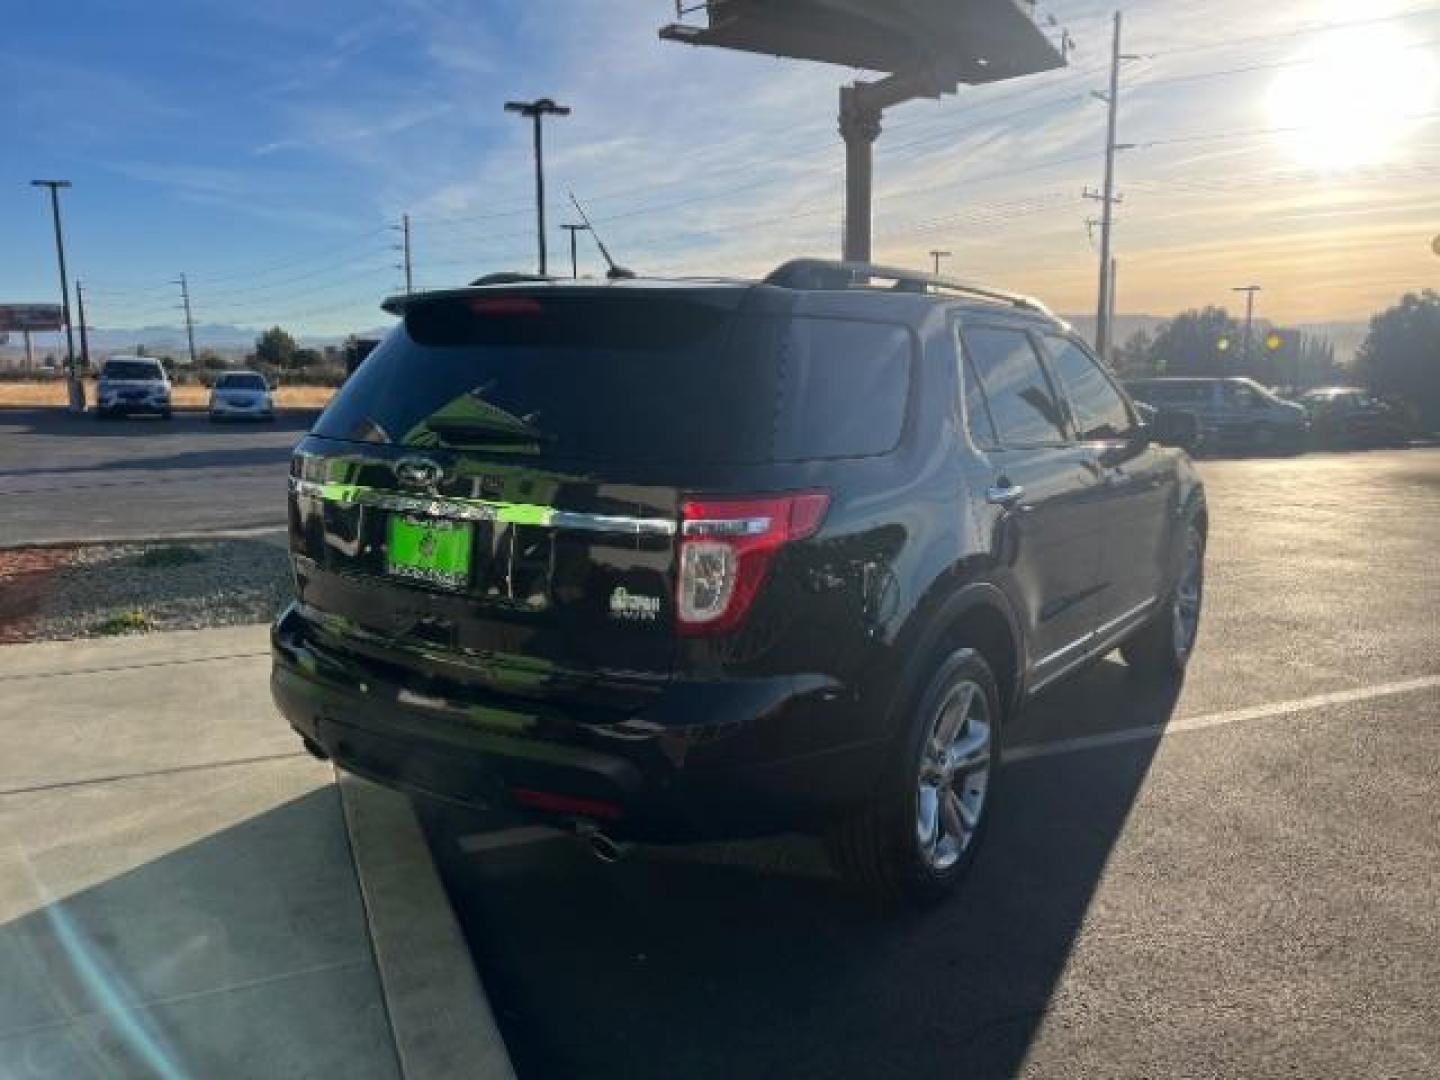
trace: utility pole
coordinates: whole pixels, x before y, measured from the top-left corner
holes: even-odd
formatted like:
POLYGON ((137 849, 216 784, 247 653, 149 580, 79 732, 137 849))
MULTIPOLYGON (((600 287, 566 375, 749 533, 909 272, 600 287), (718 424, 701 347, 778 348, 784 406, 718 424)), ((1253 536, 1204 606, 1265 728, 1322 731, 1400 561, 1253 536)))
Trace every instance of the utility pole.
POLYGON ((82 282, 77 278, 75 283, 81 347, 81 362, 83 370, 87 372, 91 371, 91 362, 88 347, 88 337, 83 288, 82 282))
POLYGON ((402 242, 399 249, 402 253, 403 262, 396 268, 403 269, 405 284, 405 291, 408 297, 413 291, 412 258, 410 220, 408 213, 404 213, 399 228, 402 234, 402 242))
POLYGON ((939 276, 940 272, 940 262, 942 258, 948 258, 952 256, 952 252, 945 250, 931 249, 929 252, 933 261, 933 272, 935 276, 939 276))
POLYGON ((1116 10, 1113 20, 1113 37, 1108 93, 1095 95, 1107 103, 1107 129, 1103 189, 1098 193, 1085 189, 1084 197, 1102 202, 1101 243, 1095 346, 1097 353, 1103 358, 1107 355, 1110 345, 1111 328, 1109 324, 1109 278, 1111 259, 1111 236, 1113 208, 1123 198, 1114 194, 1114 158, 1118 150, 1132 148, 1132 144, 1117 144, 1116 133, 1119 88, 1119 72, 1122 61, 1135 57, 1121 53, 1122 14, 1116 10))
POLYGON ((32 186, 49 188, 62 294, 62 309, 66 327, 67 349, 67 363, 70 405, 71 411, 83 411, 84 405, 81 388, 76 374, 74 342, 69 299, 68 275, 66 264, 58 194, 59 189, 72 187, 69 180, 32 180, 32 186))
POLYGON ((539 275, 547 276, 547 255, 545 229, 545 212, 543 166, 542 122, 544 115, 567 116, 572 111, 569 107, 559 105, 547 97, 530 102, 507 101, 504 107, 507 112, 514 112, 531 119, 533 123, 533 136, 537 217, 538 261, 539 275))
POLYGON ((569 239, 572 268, 572 279, 578 277, 577 232, 586 231, 590 228, 585 224, 563 223, 561 227, 569 232, 569 239))
POLYGON ((176 282, 181 290, 186 326, 190 364, 192 371, 195 367, 196 356, 191 305, 186 275, 182 272, 176 282))
POLYGON ((1240 287, 1235 287, 1230 291, 1246 293, 1246 315, 1243 333, 1241 357, 1241 364, 1242 370, 1250 371, 1250 361, 1254 298, 1255 293, 1261 290, 1261 286, 1254 284, 1240 287))
MULTIPOLYGON (((1107 336, 1113 339, 1115 323, 1116 297, 1118 274, 1118 260, 1112 256, 1110 260, 1107 284, 1107 336)), ((1100 356, 1102 363, 1113 367, 1113 357, 1102 352, 1100 356)), ((1112 339, 1109 352, 1114 353, 1114 344, 1112 339)))

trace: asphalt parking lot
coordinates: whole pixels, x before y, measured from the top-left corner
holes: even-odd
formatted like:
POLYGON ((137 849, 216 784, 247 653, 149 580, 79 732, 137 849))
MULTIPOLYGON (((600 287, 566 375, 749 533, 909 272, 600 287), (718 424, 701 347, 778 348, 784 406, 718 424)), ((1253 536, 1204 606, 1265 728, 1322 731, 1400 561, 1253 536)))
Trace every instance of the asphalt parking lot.
POLYGON ((812 843, 798 840, 636 852, 620 865, 600 865, 568 839, 506 844, 479 819, 424 806, 430 840, 521 1077, 1440 1076, 1440 555, 1440 449, 1204 462, 1212 510, 1206 612, 1190 675, 1180 692, 1138 687, 1114 658, 1044 695, 1008 733, 1010 752, 988 845, 961 894, 932 913, 884 922, 837 888, 812 843))
POLYGON ((2 409, 0 421, 0 546, 199 534, 283 526, 285 521, 285 480, 291 448, 311 425, 315 414, 309 411, 281 412, 272 424, 215 426, 202 414, 178 412, 169 422, 147 417, 105 422, 52 409, 2 409))

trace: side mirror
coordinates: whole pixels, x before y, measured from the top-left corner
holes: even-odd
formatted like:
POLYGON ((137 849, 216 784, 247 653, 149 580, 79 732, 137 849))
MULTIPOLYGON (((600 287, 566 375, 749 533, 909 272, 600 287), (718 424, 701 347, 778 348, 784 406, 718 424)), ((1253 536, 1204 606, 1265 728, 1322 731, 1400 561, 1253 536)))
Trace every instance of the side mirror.
POLYGON ((1176 447, 1187 450, 1193 449, 1200 443, 1200 430, 1198 418, 1193 413, 1176 410, 1159 409, 1149 423, 1150 433, 1153 440, 1162 445, 1176 447))

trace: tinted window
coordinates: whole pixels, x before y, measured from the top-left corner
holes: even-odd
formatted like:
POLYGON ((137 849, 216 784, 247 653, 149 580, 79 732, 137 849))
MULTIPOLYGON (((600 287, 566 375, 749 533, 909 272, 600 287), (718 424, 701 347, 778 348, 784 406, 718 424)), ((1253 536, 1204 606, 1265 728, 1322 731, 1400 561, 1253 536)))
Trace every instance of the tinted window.
POLYGON ((778 321, 783 378, 780 406, 781 422, 776 451, 780 459, 872 455, 886 452, 897 444, 903 425, 908 396, 912 346, 908 330, 898 325, 837 319, 798 318, 778 321))
POLYGON ((1070 404, 1080 438, 1087 440, 1113 439, 1125 436, 1134 427, 1126 403, 1094 359, 1068 338, 1047 335, 1045 340, 1053 361, 1053 368, 1070 404))
POLYGON ((162 369, 157 363, 140 360, 110 360, 105 363, 101 377, 114 380, 154 380, 162 378, 162 369))
POLYGON ((985 397, 969 357, 965 354, 962 366, 963 394, 967 427, 974 445, 983 449, 995 448, 999 443, 985 397))
POLYGON ((1027 335, 1017 330, 979 327, 965 330, 963 335, 966 349, 985 396, 998 438, 1003 445, 1017 446, 1062 442, 1065 437, 1063 420, 1054 394, 1027 335))
POLYGON ((243 390, 249 390, 260 391, 268 388, 262 376, 254 374, 232 374, 222 376, 216 383, 217 388, 243 390))
POLYGON ((605 298, 499 296, 422 301, 361 365, 319 420, 315 433, 333 438, 424 446, 470 446, 532 455, 612 462, 697 462, 738 463, 871 454, 887 451, 899 440, 909 393, 912 346, 907 330, 890 324, 736 314, 737 290, 677 297, 636 292, 605 298))
POLYGON ((1222 386, 1222 400, 1228 407, 1243 409, 1251 409, 1263 407, 1267 403, 1259 392, 1246 384, 1238 382, 1224 382, 1222 386))

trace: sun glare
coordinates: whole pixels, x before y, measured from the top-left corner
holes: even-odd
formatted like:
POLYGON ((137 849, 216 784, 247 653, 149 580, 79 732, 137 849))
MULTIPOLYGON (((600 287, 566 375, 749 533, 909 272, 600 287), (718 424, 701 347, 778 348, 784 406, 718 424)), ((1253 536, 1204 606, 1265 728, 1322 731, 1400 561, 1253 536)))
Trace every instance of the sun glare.
POLYGON ((1389 161, 1402 151, 1407 138, 1424 122, 1422 115, 1434 107, 1439 79, 1433 51, 1392 28, 1371 27, 1330 33, 1273 80, 1267 103, 1271 122, 1286 129, 1296 158, 1309 167, 1334 170, 1389 161))

